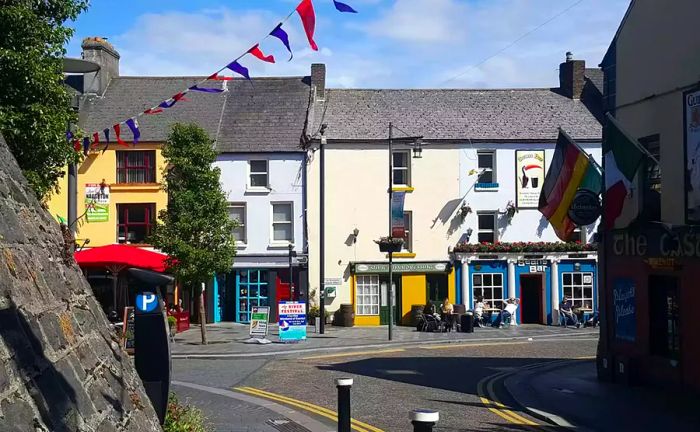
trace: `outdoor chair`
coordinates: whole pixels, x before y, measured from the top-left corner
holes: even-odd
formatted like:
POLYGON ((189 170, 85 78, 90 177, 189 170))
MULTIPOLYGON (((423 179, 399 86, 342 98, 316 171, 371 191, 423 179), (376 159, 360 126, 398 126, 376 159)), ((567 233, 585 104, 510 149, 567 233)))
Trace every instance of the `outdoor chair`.
POLYGON ((432 315, 423 315, 423 318, 425 322, 425 325, 423 331, 431 332, 435 332, 436 331, 441 330, 442 326, 441 322, 439 319, 432 315))

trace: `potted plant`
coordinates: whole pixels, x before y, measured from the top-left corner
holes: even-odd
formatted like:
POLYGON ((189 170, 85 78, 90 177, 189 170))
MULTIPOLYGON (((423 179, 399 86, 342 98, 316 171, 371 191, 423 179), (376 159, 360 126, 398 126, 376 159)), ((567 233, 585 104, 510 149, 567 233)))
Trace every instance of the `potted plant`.
POLYGON ((404 238, 382 237, 378 240, 375 240, 375 243, 377 243, 381 252, 400 252, 402 249, 404 238))
POLYGON ((175 337, 174 336, 177 332, 177 319, 175 316, 169 315, 168 314, 167 321, 169 328, 171 337, 175 337))
POLYGON ((518 211, 518 210, 513 201, 509 201, 506 205, 504 213, 508 220, 509 225, 511 221, 514 216, 518 211))
POLYGON ((463 222, 469 214, 473 212, 471 207, 467 203, 463 203, 459 210, 459 214, 461 218, 463 222))

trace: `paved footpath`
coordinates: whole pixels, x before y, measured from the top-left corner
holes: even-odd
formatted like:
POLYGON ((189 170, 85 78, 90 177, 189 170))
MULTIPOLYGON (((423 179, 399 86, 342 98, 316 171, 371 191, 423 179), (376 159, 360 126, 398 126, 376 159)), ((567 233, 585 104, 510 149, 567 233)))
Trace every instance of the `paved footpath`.
POLYGON ((303 352, 311 352, 342 351, 350 349, 373 349, 379 347, 450 343, 493 340, 498 341, 537 338, 579 336, 587 334, 598 338, 598 328, 578 329, 536 325, 524 325, 501 329, 488 327, 475 329, 474 333, 460 333, 456 332, 438 333, 417 332, 415 328, 399 326, 394 328, 392 341, 388 341, 388 330, 386 326, 372 327, 354 327, 350 328, 327 326, 324 335, 315 333, 313 327, 309 327, 307 340, 296 344, 279 343, 277 326, 271 326, 271 333, 268 338, 274 342, 266 345, 244 343, 249 339, 247 325, 231 323, 207 324, 208 345, 201 345, 201 334, 198 326, 193 326, 190 330, 177 334, 172 349, 173 359, 194 358, 217 358, 291 355, 303 352))

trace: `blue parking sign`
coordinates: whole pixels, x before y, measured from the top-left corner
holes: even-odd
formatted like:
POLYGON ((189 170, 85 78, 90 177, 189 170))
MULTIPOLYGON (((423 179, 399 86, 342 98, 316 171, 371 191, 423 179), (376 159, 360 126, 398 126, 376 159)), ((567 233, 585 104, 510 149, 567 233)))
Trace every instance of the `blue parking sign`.
POLYGON ((157 308, 158 304, 158 299, 156 294, 149 292, 145 292, 136 296, 136 306, 140 311, 145 312, 153 312, 157 308))

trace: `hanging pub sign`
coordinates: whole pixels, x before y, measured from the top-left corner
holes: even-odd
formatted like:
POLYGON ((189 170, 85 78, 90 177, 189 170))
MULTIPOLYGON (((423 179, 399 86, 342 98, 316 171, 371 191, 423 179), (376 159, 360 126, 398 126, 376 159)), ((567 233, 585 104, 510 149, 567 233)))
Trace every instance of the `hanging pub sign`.
POLYGON ((545 175, 545 154, 544 150, 516 150, 515 154, 516 160, 516 208, 538 208, 540 194, 545 175))
POLYGON ((101 222, 107 222, 109 219, 109 204, 110 194, 109 185, 103 184, 89 183, 85 185, 85 197, 86 219, 88 223, 101 222))
POLYGON ((601 211, 601 206, 598 194, 586 189, 579 189, 575 195, 568 213, 569 218, 578 226, 585 226, 593 224, 600 217, 601 211))
POLYGON ((405 192, 395 192, 392 194, 391 209, 391 236, 394 238, 405 238, 405 232, 404 209, 405 192))
POLYGON ((687 223, 692 224, 700 223, 700 89, 697 89, 684 93, 684 126, 685 136, 686 166, 687 216, 687 223))

